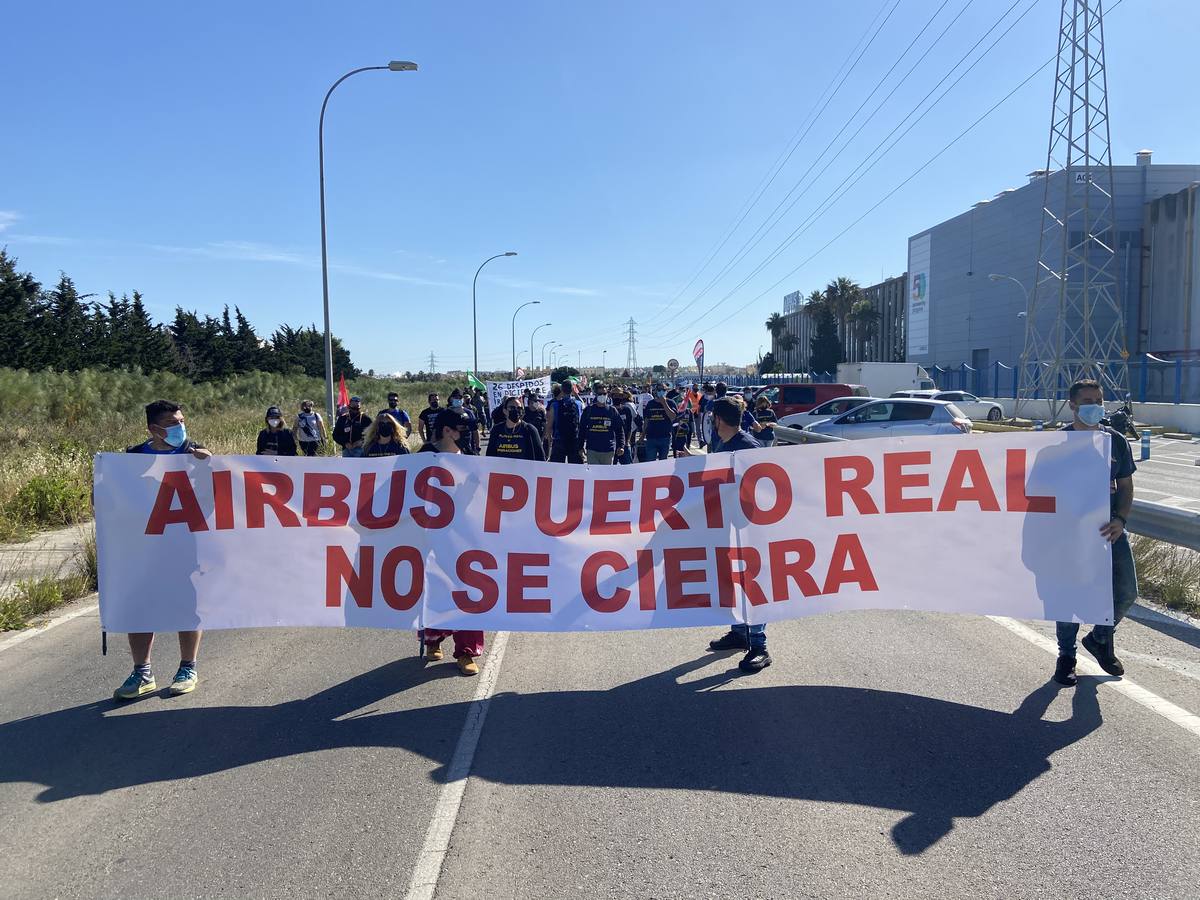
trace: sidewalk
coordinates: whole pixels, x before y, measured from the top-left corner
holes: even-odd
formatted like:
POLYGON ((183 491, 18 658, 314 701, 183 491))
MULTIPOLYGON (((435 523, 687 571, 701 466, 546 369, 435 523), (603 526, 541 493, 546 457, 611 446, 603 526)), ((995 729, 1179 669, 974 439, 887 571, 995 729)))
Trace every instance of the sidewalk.
POLYGON ((94 525, 91 521, 54 531, 42 533, 25 542, 9 544, 0 544, 0 595, 4 594, 19 581, 43 577, 69 574, 87 539, 92 533, 94 525))

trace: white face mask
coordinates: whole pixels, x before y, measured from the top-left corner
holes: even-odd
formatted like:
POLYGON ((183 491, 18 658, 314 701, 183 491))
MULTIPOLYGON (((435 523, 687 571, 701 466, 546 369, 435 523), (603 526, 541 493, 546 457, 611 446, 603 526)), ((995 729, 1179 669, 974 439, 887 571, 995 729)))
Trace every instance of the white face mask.
POLYGON ((610 401, 608 395, 599 395, 596 399, 596 404, 603 406, 607 406, 610 401))
POLYGON ((272 418, 267 420, 270 427, 275 428, 279 427, 282 423, 282 420, 278 418, 272 418))

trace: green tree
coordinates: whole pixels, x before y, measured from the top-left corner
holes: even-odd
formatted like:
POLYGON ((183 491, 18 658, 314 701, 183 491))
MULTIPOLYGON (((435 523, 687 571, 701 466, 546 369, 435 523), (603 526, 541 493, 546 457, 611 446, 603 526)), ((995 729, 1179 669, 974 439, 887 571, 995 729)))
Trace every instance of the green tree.
POLYGON ((779 367, 772 352, 768 351, 758 362, 758 371, 760 375, 764 375, 772 373, 779 370, 779 367))
POLYGON ((0 247, 0 360, 4 360, 4 365, 15 368, 42 368, 32 358, 31 338, 35 333, 42 289, 40 285, 31 274, 18 272, 16 258, 10 257, 4 249, 0 247))
POLYGON ((826 306, 818 306, 811 314, 815 322, 815 330, 810 342, 810 369, 816 373, 836 372, 837 365, 843 360, 842 347, 837 331, 837 322, 832 312, 826 306))
POLYGON ((868 346, 877 334, 881 316, 872 302, 864 296, 861 300, 857 301, 852 308, 848 317, 849 332, 854 342, 857 359, 861 361, 866 359, 868 346))

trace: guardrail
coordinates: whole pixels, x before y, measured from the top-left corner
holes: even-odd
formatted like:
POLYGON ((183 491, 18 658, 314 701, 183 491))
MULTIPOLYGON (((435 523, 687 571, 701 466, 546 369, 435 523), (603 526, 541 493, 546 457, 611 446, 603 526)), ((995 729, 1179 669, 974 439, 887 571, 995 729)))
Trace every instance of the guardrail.
POLYGON ((1128 525, 1130 532, 1147 537, 1200 551, 1200 512, 1178 508, 1135 498, 1128 525))

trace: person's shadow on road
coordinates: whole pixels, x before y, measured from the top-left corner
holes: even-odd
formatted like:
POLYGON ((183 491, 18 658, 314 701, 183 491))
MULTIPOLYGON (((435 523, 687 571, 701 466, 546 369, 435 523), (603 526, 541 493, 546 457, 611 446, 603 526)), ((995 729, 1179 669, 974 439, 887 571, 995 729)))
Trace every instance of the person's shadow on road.
MULTIPOLYGON (((907 854, 922 853, 952 829, 954 818, 979 816, 1023 789, 1051 767, 1050 757, 1098 728, 1102 721, 1096 695, 1099 679, 1081 677, 1072 697, 1072 717, 1059 723, 1041 720, 1058 689, 1052 682, 1034 690, 1012 714, 900 692, 833 686, 796 686, 711 690, 730 676, 723 674, 681 684, 678 679, 716 659, 710 656, 604 691, 554 691, 494 696, 471 776, 503 784, 607 786, 708 791, 856 804, 908 812, 891 832, 898 849, 907 854)), ((447 667, 422 668, 417 658, 389 663, 306 698, 271 706, 163 707, 154 702, 116 716, 109 700, 0 724, 0 782, 29 782, 46 786, 37 799, 44 803, 149 783, 206 775, 266 760, 335 748, 396 746, 440 763, 433 777, 443 779, 469 704, 464 702, 378 714, 367 708, 405 687, 441 676, 447 667), (167 747, 186 748, 185 752, 160 752, 167 747)))

